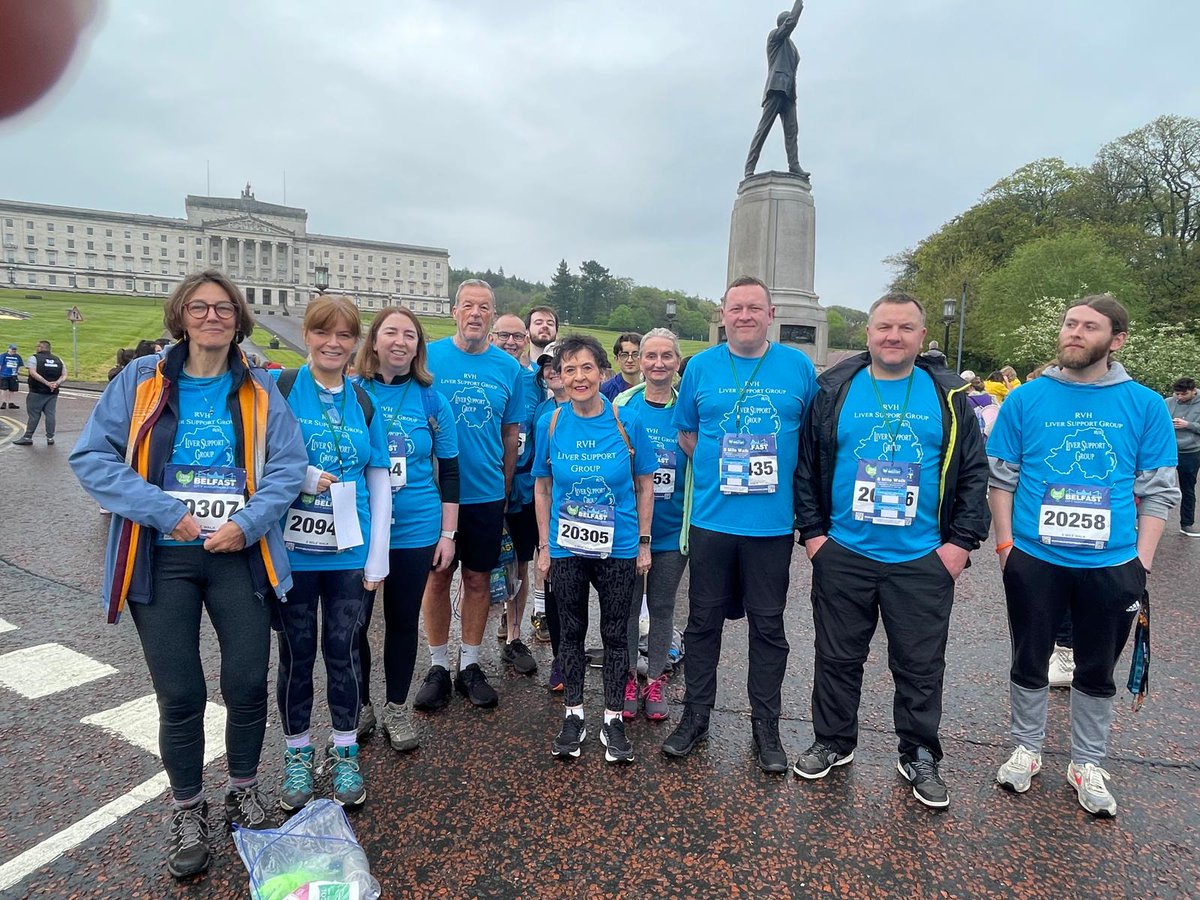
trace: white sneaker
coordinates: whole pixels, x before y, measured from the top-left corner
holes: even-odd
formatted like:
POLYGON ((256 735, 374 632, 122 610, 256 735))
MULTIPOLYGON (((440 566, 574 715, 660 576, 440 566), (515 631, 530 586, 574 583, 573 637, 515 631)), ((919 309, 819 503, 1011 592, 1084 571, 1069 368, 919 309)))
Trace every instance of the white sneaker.
POLYGON ((1048 674, 1049 686, 1054 687, 1071 687, 1073 680, 1073 674, 1075 667, 1072 648, 1067 648, 1055 645, 1049 663, 1048 674))
POLYGON ((1035 753, 1022 745, 1019 745, 1007 761, 998 768, 996 779, 998 784, 1017 793, 1024 793, 1030 789, 1032 777, 1040 772, 1042 764, 1040 753, 1035 753))
POLYGON ((1105 782, 1111 779, 1111 775, 1104 769, 1091 763, 1078 765, 1072 761, 1067 768, 1067 780, 1076 791, 1080 805, 1088 812, 1099 817, 1114 817, 1117 809, 1117 802, 1108 789, 1105 782))
POLYGON ((1200 527, 1193 525, 1186 526, 1181 526, 1179 530, 1180 534, 1191 537, 1200 538, 1200 527))

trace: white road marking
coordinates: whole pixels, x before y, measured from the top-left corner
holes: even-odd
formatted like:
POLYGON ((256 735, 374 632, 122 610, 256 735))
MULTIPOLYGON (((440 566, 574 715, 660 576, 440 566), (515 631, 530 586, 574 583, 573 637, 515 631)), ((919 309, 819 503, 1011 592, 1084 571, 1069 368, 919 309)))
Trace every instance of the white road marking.
POLYGON ((48 643, 14 651, 0 656, 0 684, 30 699, 46 696, 117 673, 117 669, 56 643, 48 643))
MULTIPOLYGON (((160 755, 158 738, 159 722, 159 712, 155 694, 150 694, 105 711, 88 716, 81 720, 83 724, 99 727, 155 755, 160 755)), ((208 763, 225 754, 224 734, 227 715, 224 706, 208 701, 204 721, 205 742, 204 763, 208 763)))
POLYGON ((0 866, 0 892, 8 890, 33 872, 55 860, 66 852, 78 846, 98 832, 116 823, 124 816, 136 810, 149 801, 161 796, 169 787, 168 775, 164 772, 156 775, 77 822, 27 850, 0 866))
POLYGON ((11 631, 17 630, 18 626, 12 624, 4 619, 0 618, 0 633, 5 633, 11 631))

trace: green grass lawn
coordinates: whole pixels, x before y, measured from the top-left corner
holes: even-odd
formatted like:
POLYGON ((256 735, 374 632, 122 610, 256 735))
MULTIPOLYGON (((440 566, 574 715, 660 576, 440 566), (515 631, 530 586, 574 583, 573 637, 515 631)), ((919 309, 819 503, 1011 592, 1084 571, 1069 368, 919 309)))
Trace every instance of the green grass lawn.
MULTIPOLYGON (((28 313, 29 319, 0 318, 0 350, 14 342, 23 356, 33 355, 38 340, 50 340, 54 353, 64 359, 73 380, 104 382, 120 348, 133 348, 140 339, 154 339, 163 335, 162 299, 0 288, 0 306, 28 313), (66 312, 77 305, 85 319, 78 327, 78 376, 72 369, 72 330, 66 312)), ((453 334, 455 326, 451 318, 420 317, 429 341, 453 334)), ((608 351, 620 332, 611 330, 569 325, 563 333, 580 332, 595 336, 608 351)), ((303 363, 303 357, 286 349, 264 350, 269 358, 285 366, 294 367, 303 363)), ((680 341, 682 352, 686 357, 706 348, 709 344, 699 341, 680 341)), ((264 328, 255 332, 256 343, 264 348, 269 339, 264 328)), ((365 326, 374 314, 364 315, 365 326)))

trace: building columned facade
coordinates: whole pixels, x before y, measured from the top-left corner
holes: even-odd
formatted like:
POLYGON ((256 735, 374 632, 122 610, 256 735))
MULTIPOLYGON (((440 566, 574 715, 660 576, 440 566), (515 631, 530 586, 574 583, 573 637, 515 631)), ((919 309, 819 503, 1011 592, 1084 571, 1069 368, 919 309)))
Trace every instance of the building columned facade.
POLYGON ((447 249, 308 233, 307 210, 257 201, 248 183, 239 198, 186 196, 184 219, 0 200, 0 285, 18 289, 127 294, 154 297, 167 296, 181 277, 207 267, 221 268, 240 286, 255 309, 302 310, 327 272, 329 292, 349 295, 365 311, 399 303, 422 315, 449 315, 449 258, 447 249))

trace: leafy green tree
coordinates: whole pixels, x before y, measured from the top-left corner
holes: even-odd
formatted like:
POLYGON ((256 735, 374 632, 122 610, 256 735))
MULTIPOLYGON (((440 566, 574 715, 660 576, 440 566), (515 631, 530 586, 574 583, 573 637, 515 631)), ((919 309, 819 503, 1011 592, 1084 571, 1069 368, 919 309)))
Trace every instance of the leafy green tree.
POLYGON ((577 321, 583 324, 591 324, 607 320, 607 315, 611 308, 608 304, 608 296, 612 280, 611 271, 594 260, 586 260, 580 266, 580 272, 578 280, 578 311, 577 321))
POLYGON ((576 277, 571 270, 564 258, 559 264, 551 280, 551 284, 545 294, 546 304, 555 308, 562 319, 566 320, 578 315, 578 285, 576 277))

